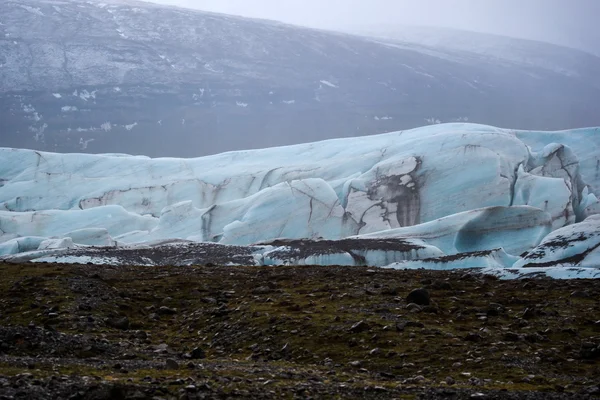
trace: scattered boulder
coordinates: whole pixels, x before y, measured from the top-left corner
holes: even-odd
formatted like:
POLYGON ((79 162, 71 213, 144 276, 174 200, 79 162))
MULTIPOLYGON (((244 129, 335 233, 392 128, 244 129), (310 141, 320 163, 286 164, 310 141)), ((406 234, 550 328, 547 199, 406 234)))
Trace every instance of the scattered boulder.
POLYGON ((165 306, 161 306, 158 310, 158 314, 161 315, 173 315, 177 314, 177 310, 165 306))
POLYGON ((130 320, 126 317, 121 317, 123 318, 118 318, 110 319, 107 321, 107 325, 113 328, 123 330, 128 330, 130 325, 130 320))
POLYGON ((403 320, 404 321, 399 321, 396 325, 396 329, 398 332, 402 332, 407 328, 412 328, 410 327, 419 328, 424 328, 425 326, 423 323, 415 321, 411 321, 403 320))
POLYGON ((401 290, 399 287, 394 287, 392 288, 388 287, 384 287, 381 292, 382 295, 397 296, 400 294, 401 290))
POLYGON ((522 314, 522 318, 528 320, 526 319, 531 319, 536 317, 538 314, 537 310, 536 310, 533 308, 526 308, 522 314))
POLYGON ((430 295, 428 290, 422 288, 420 289, 416 289, 410 292, 406 298, 406 303, 413 303, 422 306, 426 306, 430 304, 430 295))
POLYGON ((206 358, 206 354, 202 348, 196 347, 190 353, 191 359, 202 359, 206 358))
POLYGON ((453 289, 452 285, 449 282, 445 281, 435 281, 430 285, 428 285, 428 287, 434 290, 436 290, 449 291, 453 289))
POLYGON ((570 294, 571 299, 572 298, 589 298, 592 296, 586 291, 575 291, 570 294))
POLYGON ((179 369, 179 364, 176 360, 172 359, 167 359, 165 362, 165 368, 169 370, 175 370, 179 369))
POLYGON ((371 356, 377 356, 381 354, 381 349, 379 348, 375 348, 371 350, 370 349, 369 354, 371 356))
POLYGON ((411 312, 418 312, 422 311, 422 307, 414 303, 408 303, 405 308, 411 312))
POLYGON ((464 338, 465 341, 472 342, 476 342, 474 343, 481 342, 483 339, 484 338, 480 335, 476 333, 468 333, 464 338))
POLYGON ((588 342, 584 342, 581 346, 580 353, 579 351, 580 358, 590 360, 600 359, 600 345, 596 345, 595 343, 588 342))
POLYGON ((352 325, 351 329, 350 327, 350 332, 354 333, 358 333, 363 332, 369 329, 370 328, 368 324, 361 320, 361 321, 358 322, 352 325))
POLYGON ((274 290, 267 286, 259 286, 261 287, 256 288, 251 292, 256 295, 260 295, 269 294, 273 292, 273 291, 274 290))
POLYGON ((503 339, 504 341, 513 342, 517 342, 521 340, 521 336, 519 334, 512 332, 508 332, 504 334, 503 339))
POLYGON ((424 313, 437 314, 438 314, 439 310, 436 306, 430 305, 423 307, 422 310, 424 313))

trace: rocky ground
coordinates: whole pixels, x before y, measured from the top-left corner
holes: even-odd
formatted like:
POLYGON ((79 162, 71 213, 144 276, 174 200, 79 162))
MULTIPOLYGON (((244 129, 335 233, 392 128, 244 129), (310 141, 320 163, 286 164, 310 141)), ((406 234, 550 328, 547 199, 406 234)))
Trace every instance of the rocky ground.
POLYGON ((0 265, 0 399, 185 399, 218 398, 534 399, 583 399, 600 397, 600 281, 558 281, 546 279, 503 281, 471 271, 399 271, 359 267, 108 267, 43 264, 0 265))

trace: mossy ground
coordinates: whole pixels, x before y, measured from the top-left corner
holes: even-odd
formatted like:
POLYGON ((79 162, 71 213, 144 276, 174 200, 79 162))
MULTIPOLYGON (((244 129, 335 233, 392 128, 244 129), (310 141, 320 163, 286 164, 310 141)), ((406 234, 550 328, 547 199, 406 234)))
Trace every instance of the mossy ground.
POLYGON ((0 266, 0 320, 3 336, 0 375, 11 376, 26 372, 42 379, 54 376, 92 377, 96 382, 115 382, 155 391, 162 387, 164 396, 181 396, 186 385, 201 383, 216 396, 329 397, 369 397, 412 398, 422 396, 425 389, 444 390, 457 396, 474 391, 489 393, 576 393, 600 383, 600 281, 558 281, 546 279, 503 281, 469 272, 399 271, 358 267, 110 267, 24 264, 0 266), (413 289, 427 286, 432 302, 429 307, 407 308, 405 297, 413 289), (206 358, 190 359, 189 354, 195 347, 203 350, 206 358), (175 359, 180 368, 166 369, 166 359, 175 359))

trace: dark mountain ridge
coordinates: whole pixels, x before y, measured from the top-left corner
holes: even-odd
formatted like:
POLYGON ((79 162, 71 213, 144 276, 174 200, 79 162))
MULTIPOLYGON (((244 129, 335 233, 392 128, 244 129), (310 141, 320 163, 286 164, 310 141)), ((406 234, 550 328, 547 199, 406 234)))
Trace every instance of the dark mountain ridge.
MULTIPOLYGON (((250 19, 132 1, 10 0, 0 3, 0 146, 31 148, 50 151, 121 152, 159 156, 197 156, 229 150, 262 147, 399 130, 438 122, 469 121, 514 128, 552 130, 600 124, 597 106, 600 102, 600 58, 575 50, 533 42, 513 40, 507 49, 482 51, 480 45, 470 49, 436 43, 422 43, 370 38, 292 26, 272 21, 250 19)), ((473 44, 484 40, 473 33, 473 44)))

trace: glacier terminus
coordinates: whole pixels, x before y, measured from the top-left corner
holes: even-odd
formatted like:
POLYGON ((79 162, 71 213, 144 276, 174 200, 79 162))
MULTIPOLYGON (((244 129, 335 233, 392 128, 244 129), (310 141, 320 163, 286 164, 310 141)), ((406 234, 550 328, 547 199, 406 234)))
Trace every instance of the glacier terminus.
POLYGON ((517 131, 466 123, 434 125, 405 131, 257 150, 237 151, 191 159, 155 158, 117 154, 64 154, 4 148, 0 149, 0 253, 5 260, 117 263, 135 262, 145 265, 206 262, 211 250, 224 254, 220 262, 257 265, 306 264, 329 265, 365 265, 398 268, 482 268, 503 278, 542 274, 555 277, 600 277, 600 136, 600 127, 556 132, 517 131))

